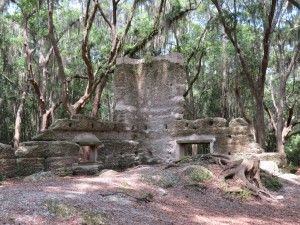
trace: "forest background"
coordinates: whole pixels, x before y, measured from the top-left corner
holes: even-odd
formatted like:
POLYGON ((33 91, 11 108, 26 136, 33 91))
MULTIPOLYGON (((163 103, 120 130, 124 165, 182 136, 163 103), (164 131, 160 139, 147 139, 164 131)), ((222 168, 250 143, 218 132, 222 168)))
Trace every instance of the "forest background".
POLYGON ((178 52, 182 53, 185 58, 187 86, 184 95, 186 102, 186 111, 185 118, 190 119, 209 117, 222 117, 228 119, 235 117, 243 117, 249 125, 258 143, 267 151, 273 151, 286 154, 290 163, 300 166, 300 56, 300 0, 227 0, 102 0, 1 0, 0 8, 0 142, 17 146, 20 142, 28 140, 40 131, 48 128, 55 119, 69 117, 79 113, 103 120, 113 120, 114 105, 113 92, 113 77, 116 58, 125 56, 150 60, 155 56, 178 52))

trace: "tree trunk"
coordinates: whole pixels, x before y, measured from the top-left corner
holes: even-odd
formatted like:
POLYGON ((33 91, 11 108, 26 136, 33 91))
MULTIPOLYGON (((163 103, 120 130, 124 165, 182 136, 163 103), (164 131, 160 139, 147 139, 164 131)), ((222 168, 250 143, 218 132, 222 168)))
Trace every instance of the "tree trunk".
POLYGON ((25 92, 24 90, 21 97, 21 101, 17 111, 15 123, 15 129, 13 141, 14 148, 17 149, 19 147, 20 141, 21 130, 22 116, 24 109, 24 105, 27 94, 26 90, 25 92))
POLYGON ((223 56, 223 62, 222 66, 223 71, 222 88, 222 103, 221 114, 222 118, 228 119, 228 115, 227 98, 227 87, 226 83, 227 79, 227 65, 226 52, 227 44, 225 36, 226 34, 223 26, 222 29, 222 38, 223 56))
POLYGON ((100 103, 102 94, 106 84, 107 80, 106 76, 102 76, 104 77, 102 78, 100 83, 98 84, 95 94, 93 106, 91 116, 93 117, 97 117, 98 112, 100 108, 100 103))
POLYGON ((255 196, 257 196, 264 200, 275 200, 275 198, 263 188, 260 177, 260 160, 254 159, 248 159, 232 160, 230 156, 226 155, 218 154, 212 154, 213 159, 224 169, 219 176, 225 179, 233 178, 237 178, 241 180, 244 186, 251 190, 255 196))
POLYGON ((256 140, 258 144, 264 149, 265 143, 265 130, 264 111, 263 100, 262 98, 257 100, 256 103, 256 122, 255 120, 256 128, 256 140))

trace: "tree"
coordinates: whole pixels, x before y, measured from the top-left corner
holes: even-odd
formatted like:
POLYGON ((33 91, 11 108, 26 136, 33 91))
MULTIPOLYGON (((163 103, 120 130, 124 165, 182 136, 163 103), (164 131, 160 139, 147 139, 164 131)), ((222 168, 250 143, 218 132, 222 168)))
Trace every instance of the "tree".
MULTIPOLYGON (((276 31, 277 46, 274 47, 274 60, 277 66, 272 68, 272 73, 269 80, 272 103, 272 109, 265 104, 265 108, 268 114, 276 137, 277 147, 277 152, 284 153, 284 145, 292 130, 296 125, 300 124, 300 120, 295 118, 294 111, 297 104, 297 97, 292 89, 287 97, 288 86, 289 86, 288 82, 292 72, 296 70, 299 56, 300 46, 300 33, 299 29, 295 28, 296 21, 294 16, 291 16, 288 21, 279 20, 276 31), (273 84, 274 80, 273 76, 275 74, 276 84, 273 84)), ((282 18, 286 16, 285 13, 288 9, 283 7, 282 12, 279 16, 282 18)))
MULTIPOLYGON (((259 49, 262 45, 262 54, 258 54, 258 61, 260 65, 258 66, 258 70, 252 72, 249 65, 247 57, 242 47, 241 47, 239 38, 237 34, 238 30, 237 26, 239 21, 238 18, 237 3, 236 1, 233 1, 233 13, 228 8, 227 10, 222 7, 219 0, 212 0, 218 12, 220 17, 220 21, 223 26, 228 38, 234 47, 237 54, 243 71, 243 75, 247 79, 248 85, 255 100, 256 106, 255 119, 256 139, 262 148, 265 144, 265 129, 264 108, 263 103, 265 86, 266 76, 268 66, 269 62, 270 46, 270 40, 272 32, 276 23, 274 19, 277 4, 276 0, 271 1, 270 5, 261 3, 257 3, 262 10, 258 16, 262 16, 258 19, 263 25, 263 29, 261 33, 262 38, 258 40, 260 45, 255 47, 259 49)), ((254 20, 252 21, 255 26, 258 21, 254 20)), ((250 21, 254 18, 250 17, 249 19, 250 21)), ((239 94, 238 89, 237 89, 236 93, 239 94)), ((230 3, 226 6, 230 7, 230 3)), ((256 38, 259 38, 257 34, 256 38)))

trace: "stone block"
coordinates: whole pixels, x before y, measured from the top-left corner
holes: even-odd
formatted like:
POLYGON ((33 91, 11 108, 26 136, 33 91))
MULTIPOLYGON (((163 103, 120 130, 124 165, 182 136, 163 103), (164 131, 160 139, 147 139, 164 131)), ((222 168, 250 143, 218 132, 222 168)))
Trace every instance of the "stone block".
POLYGON ((16 152, 16 156, 19 158, 41 158, 54 157, 58 157, 71 156, 78 157, 80 148, 80 146, 75 143, 71 142, 63 141, 30 141, 32 142, 27 142, 21 143, 20 147, 18 148, 16 152))
POLYGON ((101 164, 93 163, 77 164, 78 163, 72 165, 72 167, 73 173, 77 175, 93 175, 98 173, 103 167, 101 164))
POLYGON ((59 141, 55 142, 48 142, 48 143, 45 149, 45 154, 47 158, 50 157, 79 157, 80 146, 75 143, 71 142, 62 141, 59 141))
POLYGON ((241 126, 245 126, 248 127, 248 123, 242 118, 236 118, 232 119, 229 123, 229 127, 241 126))
POLYGON ((196 125, 197 129, 200 129, 204 127, 204 128, 215 127, 226 127, 226 123, 227 123, 226 119, 222 118, 217 118, 217 117, 215 118, 211 118, 199 119, 192 122, 193 121, 191 121, 194 125, 195 127, 196 125))
POLYGON ((120 168, 118 167, 125 168, 127 164, 129 168, 131 166, 135 163, 136 158, 137 158, 139 153, 138 144, 140 144, 136 141, 128 140, 118 140, 113 141, 103 141, 103 144, 97 148, 98 153, 98 157, 97 161, 103 162, 104 167, 107 168, 120 168))
POLYGON ((276 153, 262 153, 260 154, 253 154, 252 158, 256 158, 262 161, 271 161, 275 162, 278 166, 282 166, 286 164, 286 158, 284 154, 276 153))
POLYGON ((78 162, 78 157, 50 157, 45 160, 45 166, 46 170, 54 170, 59 168, 63 168, 72 167, 73 164, 78 162))
POLYGON ((47 142, 36 142, 33 141, 29 142, 25 142, 21 143, 15 153, 18 159, 19 158, 45 158, 46 156, 46 148, 48 144, 47 142))
POLYGON ((279 175, 279 169, 277 164, 273 161, 260 161, 260 169, 272 175, 279 175))
POLYGON ((16 159, 0 159, 0 175, 8 177, 12 177, 16 175, 17 170, 17 166, 16 159))
POLYGON ((33 174, 41 171, 45 171, 45 159, 43 158, 18 158, 17 161, 17 167, 18 169, 17 174, 20 176, 25 176, 33 174))
POLYGON ((15 158, 14 149, 9 145, 7 145, 0 143, 0 159, 13 159, 15 158))

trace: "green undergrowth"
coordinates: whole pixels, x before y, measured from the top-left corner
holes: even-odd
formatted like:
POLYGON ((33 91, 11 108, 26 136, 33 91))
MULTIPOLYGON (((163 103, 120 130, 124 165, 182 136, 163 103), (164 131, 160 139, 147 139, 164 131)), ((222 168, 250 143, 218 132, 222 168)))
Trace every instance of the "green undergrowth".
POLYGON ((212 175, 210 171, 205 170, 201 168, 199 168, 197 169, 191 173, 190 177, 193 181, 200 182, 205 182, 211 179, 212 177, 212 175))
POLYGON ((231 199, 235 199, 248 200, 252 198, 253 196, 253 192, 250 190, 246 188, 244 188, 238 191, 227 191, 226 193, 228 198, 229 197, 231 199))
POLYGON ((267 188, 268 190, 273 191, 279 191, 283 186, 279 178, 278 177, 267 174, 262 174, 261 177, 262 182, 263 186, 267 188))
POLYGON ((62 202, 51 200, 45 200, 43 203, 47 210, 51 216, 56 218, 67 219, 71 217, 78 216, 80 221, 80 225, 87 225, 110 224, 108 218, 107 214, 103 212, 87 211, 82 211, 68 204, 62 202))
POLYGON ((4 183, 6 180, 7 179, 6 176, 0 174, 0 185, 4 183))

